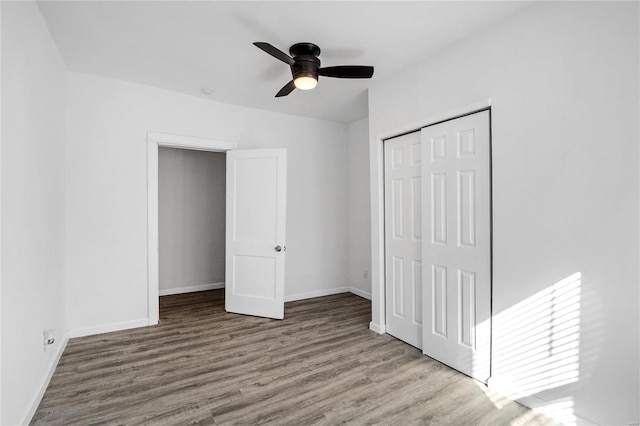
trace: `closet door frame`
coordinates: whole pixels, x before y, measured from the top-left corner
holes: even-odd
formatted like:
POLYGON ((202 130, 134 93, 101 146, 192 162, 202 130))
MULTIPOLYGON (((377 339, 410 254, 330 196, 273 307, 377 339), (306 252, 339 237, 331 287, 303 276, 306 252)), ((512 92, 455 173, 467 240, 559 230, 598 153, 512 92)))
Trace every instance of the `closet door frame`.
POLYGON ((380 334, 386 334, 385 272, 385 240, 384 169, 384 140, 415 131, 428 126, 486 110, 491 111, 492 99, 487 99, 452 109, 447 112, 429 117, 429 118, 371 136, 370 143, 370 180, 371 202, 371 256, 372 268, 371 273, 372 319, 368 327, 373 331, 380 334))

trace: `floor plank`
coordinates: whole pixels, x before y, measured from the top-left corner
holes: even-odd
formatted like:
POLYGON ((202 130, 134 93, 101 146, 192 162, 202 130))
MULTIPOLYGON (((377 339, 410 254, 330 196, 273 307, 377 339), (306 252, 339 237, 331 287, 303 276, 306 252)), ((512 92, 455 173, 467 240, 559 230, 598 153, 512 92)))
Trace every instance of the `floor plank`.
POLYGON ((315 424, 322 425, 347 424, 555 424, 548 419, 514 402, 502 403, 499 409, 493 404, 483 385, 423 355, 416 349, 387 335, 378 335, 368 330, 371 302, 351 294, 342 294, 288 303, 285 307, 285 320, 279 321, 225 313, 223 289, 203 292, 160 297, 160 323, 156 326, 73 339, 69 343, 32 421, 34 425, 103 425, 315 424))

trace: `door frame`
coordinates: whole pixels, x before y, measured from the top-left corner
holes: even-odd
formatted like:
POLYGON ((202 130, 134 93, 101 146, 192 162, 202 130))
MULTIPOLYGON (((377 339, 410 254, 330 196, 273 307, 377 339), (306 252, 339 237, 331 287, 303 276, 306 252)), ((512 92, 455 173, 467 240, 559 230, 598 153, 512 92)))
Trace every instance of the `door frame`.
POLYGON ((384 228, 385 224, 384 203, 384 140, 416 131, 428 126, 492 108, 492 101, 490 97, 489 99, 472 103, 406 126, 379 133, 370 139, 370 185, 371 207, 371 273, 372 319, 369 325, 370 329, 379 334, 386 334, 385 271, 385 249, 384 228))
POLYGON ((172 134, 156 132, 147 132, 147 244, 148 318, 148 325, 157 325, 159 320, 159 241, 158 198, 158 155, 159 147, 165 147, 194 150, 226 153, 227 150, 237 149, 237 143, 219 140, 172 134))

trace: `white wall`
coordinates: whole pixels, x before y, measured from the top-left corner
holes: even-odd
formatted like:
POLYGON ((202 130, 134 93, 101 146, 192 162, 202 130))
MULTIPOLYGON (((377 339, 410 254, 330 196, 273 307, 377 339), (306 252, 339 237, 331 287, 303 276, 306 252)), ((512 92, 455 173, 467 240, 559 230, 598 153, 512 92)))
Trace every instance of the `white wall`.
POLYGON ((371 290, 371 266, 370 201, 369 178, 369 124, 368 119, 363 119, 348 125, 348 147, 347 151, 348 161, 348 221, 348 263, 349 269, 348 282, 354 292, 370 298, 371 290))
POLYGON ((2 2, 2 51, 2 100, 1 228, 2 300, 2 355, 1 386, 2 424, 18 424, 28 420, 65 341, 64 254, 65 215, 64 164, 64 124, 66 73, 60 54, 50 38, 47 28, 34 2, 2 2), (44 351, 43 334, 44 329, 56 329, 56 342, 44 351))
POLYGON ((346 169, 347 129, 343 124, 296 117, 218 103, 137 84, 69 72, 69 95, 67 162, 67 237, 68 317, 70 328, 90 332, 101 325, 135 322, 147 318, 147 247, 146 132, 153 131, 202 137, 237 142, 240 148, 257 148, 282 147, 288 150, 287 254, 285 297, 298 297, 309 293, 318 294, 347 286, 347 218, 343 211, 347 201, 346 169))
MULTIPOLYGON (((483 100, 492 99, 494 262, 493 301, 494 316, 493 377, 509 393, 529 398, 530 405, 565 407, 565 416, 577 415, 599 424, 626 424, 639 421, 639 240, 638 236, 639 198, 638 100, 639 86, 638 2, 542 2, 478 35, 457 44, 404 73, 370 90, 370 137, 483 100), (577 358, 567 358, 569 376, 561 382, 547 383, 562 378, 551 364, 545 374, 527 371, 526 359, 516 360, 524 326, 532 322, 536 315, 525 307, 555 284, 576 272, 581 274, 579 299, 570 306, 579 308, 577 343, 577 358), (529 389, 517 376, 520 372, 531 380, 529 389), (509 362, 521 363, 519 370, 513 370, 509 362)), ((551 357, 555 342, 537 342, 535 348, 546 347, 551 357)), ((381 218, 374 212, 372 228, 377 231, 381 218)), ((542 325, 552 332, 557 325, 549 320, 542 325)), ((374 206, 381 201, 375 189, 371 195, 374 206)), ((379 239, 373 238, 373 256, 377 256, 379 239)), ((374 280, 374 297, 380 293, 379 280, 374 280)), ((377 164, 379 151, 372 149, 372 161, 377 164)), ((383 320, 374 305, 374 322, 383 320)), ((380 174, 372 170, 372 183, 377 183, 380 174)), ((545 309, 552 305, 552 300, 546 300, 545 309)))
MULTIPOLYGON (((2 210, 1 206, 2 190, 2 175, 1 170, 2 154, 1 156, 2 148, 2 116, 0 111, 0 309, 2 305, 2 242, 2 210)), ((3 325, 1 311, 0 312, 0 424, 2 421, 2 323, 3 325)), ((1 51, 2 39, 2 30, 1 32, 2 24, 2 7, 0 4, 0 49, 1 51)), ((2 67, 2 55, 0 51, 0 77, 2 73, 1 69, 2 67)), ((0 84, 0 105, 2 102, 1 100, 2 96, 2 84, 0 84)))
POLYGON ((159 268, 159 289, 168 294, 184 292, 186 289, 206 285, 224 283, 225 271, 225 202, 226 156, 222 153, 160 147, 158 152, 159 268))

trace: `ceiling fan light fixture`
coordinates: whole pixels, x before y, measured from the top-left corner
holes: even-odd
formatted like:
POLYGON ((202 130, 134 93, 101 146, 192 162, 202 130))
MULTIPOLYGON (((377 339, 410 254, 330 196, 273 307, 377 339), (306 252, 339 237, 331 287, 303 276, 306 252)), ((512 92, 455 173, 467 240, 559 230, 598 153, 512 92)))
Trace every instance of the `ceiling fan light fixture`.
POLYGON ((253 44, 257 47, 273 57, 285 63, 290 67, 293 78, 274 95, 278 98, 289 95, 294 89, 309 90, 314 89, 317 85, 319 76, 346 79, 357 79, 372 78, 374 70, 373 66, 344 65, 340 66, 321 67, 321 62, 318 56, 320 55, 320 49, 316 44, 306 42, 293 44, 289 50, 290 56, 268 43, 264 42, 254 42, 253 44))
POLYGON ((301 75, 297 76, 294 80, 294 84, 296 88, 303 90, 311 90, 317 86, 317 80, 314 76, 309 74, 304 74, 306 75, 301 75))

